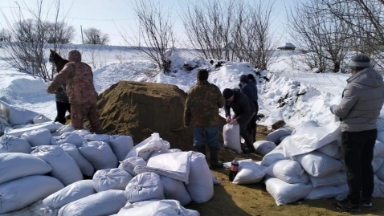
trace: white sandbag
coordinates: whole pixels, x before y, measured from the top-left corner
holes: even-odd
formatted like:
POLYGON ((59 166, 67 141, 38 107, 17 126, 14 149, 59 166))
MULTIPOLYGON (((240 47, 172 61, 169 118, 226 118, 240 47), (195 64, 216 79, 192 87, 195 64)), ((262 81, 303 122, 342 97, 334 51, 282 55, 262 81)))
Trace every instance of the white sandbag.
MULTIPOLYGON (((251 159, 243 159, 241 160, 237 160, 237 161, 239 165, 239 168, 241 164, 247 162, 253 162, 253 160, 251 159)), ((224 168, 230 169, 232 161, 228 161, 230 162, 224 162, 223 165, 224 168)))
POLYGON ((283 145, 284 153, 285 157, 290 157, 307 153, 311 152, 324 146, 341 137, 341 131, 338 123, 332 122, 326 125, 317 127, 299 127, 295 129, 291 136, 283 140, 283 142, 279 145, 283 145))
POLYGON ((375 174, 380 180, 384 181, 384 163, 382 163, 382 164, 379 168, 375 173, 375 174))
POLYGON ((45 128, 49 130, 52 133, 56 131, 57 129, 61 127, 61 124, 57 122, 46 122, 44 123, 28 125, 20 128, 10 130, 5 132, 5 134, 11 135, 19 137, 24 133, 36 130, 45 128))
POLYGON ((335 186, 322 186, 320 187, 312 188, 311 192, 304 198, 308 200, 313 200, 327 198, 332 198, 336 197, 342 193, 344 192, 337 187, 335 186))
POLYGON ((87 160, 91 162, 95 169, 98 170, 112 168, 116 168, 118 164, 118 161, 116 157, 113 153, 111 149, 108 144, 102 141, 91 141, 89 142, 84 142, 82 146, 80 147, 79 148, 80 152, 87 160))
POLYGON ((84 138, 85 136, 91 134, 91 132, 89 130, 85 129, 79 129, 81 130, 76 130, 72 131, 72 132, 81 136, 84 138))
POLYGON ((70 203, 62 207, 59 211, 58 216, 88 216, 105 215, 109 215, 117 213, 125 204, 127 200, 124 194, 124 191, 120 190, 110 190, 104 191, 99 193, 93 194, 70 203))
POLYGON ((69 143, 74 145, 78 147, 79 147, 84 143, 82 142, 86 142, 86 141, 83 137, 76 133, 70 132, 64 132, 62 135, 58 136, 52 137, 51 142, 52 145, 60 145, 65 143, 69 143))
POLYGON ((26 132, 21 135, 21 139, 22 138, 28 141, 31 146, 37 146, 46 145, 50 145, 52 136, 50 131, 48 129, 44 128, 40 129, 39 129, 32 131, 26 132))
POLYGON ((160 200, 158 201, 146 202, 145 204, 136 206, 134 207, 125 207, 120 210, 117 215, 120 216, 149 216, 147 215, 156 216, 198 216, 200 215, 198 211, 186 209, 182 206, 181 206, 179 202, 175 200, 160 200))
POLYGON ((102 141, 106 143, 109 143, 110 137, 110 135, 104 134, 87 134, 89 135, 85 135, 84 138, 88 141, 102 141))
MULTIPOLYGON (((165 176, 182 181, 188 184, 190 173, 190 158, 193 152, 178 152, 176 153, 169 153, 158 155, 149 159, 147 164, 147 168, 152 170, 146 170, 151 171, 159 174, 165 176)), ((136 166, 134 171, 137 173, 143 173, 139 171, 141 166, 136 166)), ((145 172, 145 168, 143 171, 145 172)))
POLYGON ((224 147, 229 149, 233 149, 234 150, 239 154, 242 152, 241 147, 240 127, 238 124, 225 124, 223 127, 223 131, 224 147))
POLYGON ((135 167, 138 166, 145 166, 148 164, 140 157, 130 157, 120 162, 120 165, 117 167, 124 170, 133 176, 136 176, 136 173, 134 171, 135 167))
POLYGON ((23 177, 33 175, 42 175, 48 173, 52 170, 51 166, 43 160, 35 156, 29 154, 21 153, 0 153, 0 168, 1 172, 0 179, 0 184, 23 177))
POLYGON ((269 166, 269 167, 264 170, 269 176, 279 178, 279 179, 291 184, 300 183, 307 184, 309 179, 307 174, 304 171, 299 162, 292 160, 280 160, 269 166))
POLYGON ((47 145, 45 146, 37 146, 31 153, 31 154, 40 158, 47 162, 52 168, 51 175, 59 180, 66 186, 70 184, 83 179, 82 173, 81 172, 74 159, 64 152, 62 148, 58 146, 47 145))
POLYGON ((95 191, 99 192, 104 191, 111 189, 115 189, 124 190, 129 182, 133 177, 128 173, 122 169, 117 168, 113 168, 111 169, 104 169, 96 171, 92 179, 95 191))
POLYGON ((375 197, 384 198, 384 181, 380 180, 377 176, 374 176, 374 190, 372 196, 375 197))
POLYGON ((311 153, 297 156, 296 158, 300 163, 305 171, 310 175, 316 177, 324 177, 331 174, 335 173, 339 171, 343 168, 343 165, 341 161, 337 160, 326 155, 322 153, 316 151, 311 153))
POLYGON ((50 122, 51 120, 47 117, 41 114, 40 114, 34 118, 33 119, 33 124, 37 124, 46 122, 50 122))
POLYGON ((377 140, 381 142, 382 143, 384 143, 384 131, 378 131, 377 138, 377 140))
POLYGON ((57 215, 58 212, 61 207, 67 204, 88 196, 94 194, 95 192, 92 180, 82 180, 69 185, 62 189, 52 194, 45 198, 42 202, 42 210, 44 214, 45 215, 57 215))
POLYGON ((60 146, 67 154, 73 158, 80 169, 81 173, 85 176, 93 176, 95 170, 92 164, 81 154, 76 146, 72 144, 68 143, 63 143, 65 144, 61 144, 60 146))
POLYGON ((172 152, 170 153, 175 152, 182 152, 182 150, 175 148, 173 149, 169 149, 169 152, 172 152))
POLYGON ((161 181, 164 189, 164 195, 166 199, 171 199, 179 201, 182 206, 184 206, 192 202, 192 200, 183 182, 173 179, 164 176, 160 176, 161 181))
POLYGON ((311 182, 313 187, 315 188, 318 187, 329 186, 333 186, 342 185, 347 183, 347 177, 345 172, 336 172, 336 173, 323 177, 317 177, 309 176, 310 182, 311 182))
POLYGON ((342 149, 341 145, 338 140, 335 140, 330 143, 318 149, 318 151, 329 156, 333 158, 340 159, 342 156, 342 149))
MULTIPOLYGON (((190 159, 190 163, 189 181, 186 187, 192 199, 196 203, 203 203, 209 201, 213 197, 214 191, 213 184, 208 183, 212 181, 212 175, 209 168, 204 155, 200 153, 196 152, 192 152, 190 159)), ((171 154, 176 154, 175 152, 171 154)))
POLYGON ((379 170, 381 166, 384 162, 384 157, 374 157, 372 161, 372 164, 373 172, 375 172, 379 170))
POLYGON ((312 188, 312 187, 313 186, 300 183, 294 184, 290 184, 283 181, 277 178, 268 178, 265 182, 266 186, 266 190, 270 193, 272 197, 274 197, 275 201, 278 206, 288 204, 304 198, 308 195, 312 188))
POLYGON ((71 132, 75 130, 73 126, 71 125, 62 125, 57 131, 60 135, 66 132, 71 132))
POLYGON ((348 196, 349 192, 349 188, 348 184, 345 184, 336 186, 338 188, 342 191, 342 192, 334 198, 339 201, 345 200, 348 196))
POLYGON ((276 144, 280 143, 281 137, 285 137, 288 136, 292 134, 292 130, 287 128, 280 128, 270 133, 266 136, 266 141, 268 141, 272 142, 276 144))
POLYGON ((286 136, 282 136, 279 141, 280 141, 280 143, 286 138, 291 136, 289 135, 286 136))
POLYGON ((33 119, 37 116, 39 115, 39 113, 19 107, 14 106, 7 103, 1 100, 0 101, 0 110, 2 110, 2 112, 7 118, 9 122, 12 126, 17 125, 23 125, 33 123, 33 119))
POLYGON ((127 155, 134 145, 133 140, 131 136, 124 136, 112 135, 114 136, 110 136, 109 143, 114 153, 119 161, 120 161, 124 160, 127 155))
POLYGON ((274 142, 261 140, 262 141, 256 141, 253 145, 256 151, 261 154, 264 155, 268 154, 270 152, 275 148, 276 148, 276 144, 274 142))
POLYGON ((280 160, 282 160, 286 159, 284 155, 284 153, 283 149, 278 149, 276 148, 264 156, 261 162, 261 165, 264 166, 269 166, 276 162, 280 160))
POLYGON ((24 139, 13 136, 7 135, 5 135, 0 137, 0 153, 5 153, 14 152, 25 153, 29 154, 32 150, 30 144, 24 139))
POLYGON ((162 183, 160 179, 159 175, 155 174, 156 173, 146 172, 148 173, 143 173, 139 174, 133 178, 132 179, 128 184, 125 189, 125 193, 127 198, 129 202, 138 202, 153 199, 164 199, 164 191, 162 183))
POLYGON ((265 175, 265 172, 264 172, 262 167, 254 162, 252 161, 248 161, 240 163, 239 164, 239 170, 232 183, 237 184, 251 184, 258 183, 262 181, 265 175))
POLYGON ((167 149, 160 149, 162 150, 152 152, 149 157, 149 158, 154 157, 161 154, 169 153, 171 152, 167 149))
POLYGON ((384 131, 384 120, 380 118, 378 118, 376 122, 377 131, 379 132, 380 131, 384 131))
POLYGON ((140 157, 144 159, 147 162, 150 157, 151 153, 154 152, 159 151, 163 149, 169 149, 170 147, 169 143, 161 139, 158 133, 152 133, 151 136, 146 139, 132 148, 125 158, 126 159, 130 157, 140 157))
POLYGON ((374 157, 384 157, 384 144, 381 142, 377 140, 376 140, 374 148, 374 157))
POLYGON ((5 213, 16 210, 21 209, 39 200, 44 198, 53 193, 63 188, 64 187, 60 181, 52 177, 35 175, 21 178, 1 184, 0 185, 0 214, 5 213))

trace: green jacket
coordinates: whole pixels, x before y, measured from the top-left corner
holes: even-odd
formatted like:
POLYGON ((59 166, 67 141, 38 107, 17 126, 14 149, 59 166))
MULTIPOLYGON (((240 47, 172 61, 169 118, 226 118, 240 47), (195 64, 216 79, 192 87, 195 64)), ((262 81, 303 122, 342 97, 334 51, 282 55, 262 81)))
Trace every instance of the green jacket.
POLYGON ((197 127, 206 127, 213 126, 218 124, 218 108, 224 107, 225 100, 217 86, 206 81, 198 81, 196 85, 191 88, 188 94, 184 111, 184 125, 188 127, 188 126, 197 127))

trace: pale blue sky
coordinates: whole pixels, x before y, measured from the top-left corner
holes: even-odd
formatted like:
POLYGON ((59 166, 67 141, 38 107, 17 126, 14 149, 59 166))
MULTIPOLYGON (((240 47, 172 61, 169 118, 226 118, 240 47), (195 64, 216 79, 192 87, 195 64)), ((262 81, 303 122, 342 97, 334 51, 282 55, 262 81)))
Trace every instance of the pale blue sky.
MULTIPOLYGON (((98 28, 103 32, 109 34, 111 45, 126 45, 122 39, 118 30, 129 33, 137 29, 137 20, 133 8, 134 0, 61 0, 61 15, 68 13, 66 20, 67 23, 75 27, 76 31, 76 37, 74 43, 81 43, 80 24, 84 29, 92 27, 98 28)), ((293 4, 295 0, 275 0, 273 20, 273 28, 276 28, 275 38, 281 40, 281 43, 286 42, 289 37, 285 31, 285 27, 286 15, 285 8, 293 4)), ((161 0, 162 4, 164 8, 172 8, 172 12, 175 20, 175 31, 180 41, 185 40, 182 22, 178 18, 180 14, 184 10, 185 6, 194 0, 161 0)), ((0 9, 6 16, 9 21, 14 21, 12 13, 18 12, 16 1, 18 1, 21 7, 25 7, 22 0, 0 0, 0 9)), ((45 4, 43 8, 44 12, 51 10, 47 15, 47 19, 50 19, 50 15, 54 14, 54 7, 52 4, 53 0, 44 0, 45 4)), ((36 0, 24 0, 29 7, 36 8, 36 0)), ((0 14, 0 28, 6 27, 3 16, 0 14)), ((24 9, 25 15, 29 14, 24 9)))

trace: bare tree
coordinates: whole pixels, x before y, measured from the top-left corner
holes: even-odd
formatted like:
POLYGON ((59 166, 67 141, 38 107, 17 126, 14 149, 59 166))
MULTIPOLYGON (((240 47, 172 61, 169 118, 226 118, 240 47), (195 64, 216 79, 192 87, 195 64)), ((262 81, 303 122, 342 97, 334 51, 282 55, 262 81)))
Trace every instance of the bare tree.
POLYGON ((384 36, 384 1, 382 0, 319 0, 322 4, 326 12, 331 14, 336 17, 350 28, 350 31, 348 35, 352 40, 351 46, 353 50, 370 55, 374 55, 378 59, 377 64, 382 68, 384 68, 384 64, 379 60, 383 60, 384 56, 383 52, 384 36))
POLYGON ((87 44, 94 44, 105 45, 109 42, 109 38, 108 34, 105 34, 101 32, 101 30, 94 28, 89 28, 84 30, 84 37, 85 35, 84 43, 87 44))
POLYGON ((187 10, 182 18, 186 34, 192 47, 199 50, 204 58, 213 59, 234 60, 231 54, 235 44, 231 37, 236 14, 238 11, 242 12, 242 5, 241 1, 232 0, 228 1, 210 0, 206 1, 200 0, 193 5, 187 7, 187 10))
POLYGON ((56 22, 58 23, 52 22, 47 22, 44 24, 47 32, 46 34, 47 40, 46 38, 47 43, 54 44, 67 44, 71 42, 74 38, 75 34, 75 30, 73 26, 68 26, 66 23, 62 22, 56 22))
POLYGON ((0 42, 11 42, 12 38, 11 34, 8 30, 4 29, 3 28, 0 32, 0 42))
MULTIPOLYGON (((47 65, 47 57, 45 52, 47 44, 48 33, 46 26, 47 20, 45 20, 42 12, 44 0, 36 0, 36 9, 31 8, 23 1, 17 1, 18 10, 13 14, 17 21, 13 24, 3 12, 2 14, 7 25, 7 29, 10 33, 13 41, 8 43, 3 46, 3 50, 8 54, 7 63, 14 67, 21 72, 40 77, 46 81, 48 80, 52 80, 56 72, 53 70, 49 71, 47 65), (21 9, 20 2, 23 7, 33 18, 31 19, 26 19, 21 9)), ((55 23, 57 23, 58 17, 60 10, 60 0, 55 0, 54 2, 56 18, 55 23)), ((55 41, 54 46, 55 50, 58 46, 58 41, 55 41)))
POLYGON ((169 72, 171 64, 170 60, 168 59, 169 55, 168 50, 174 49, 175 42, 174 29, 174 25, 172 18, 171 10, 169 8, 165 9, 160 3, 156 4, 152 1, 144 1, 136 0, 134 9, 139 21, 139 27, 138 36, 134 37, 130 37, 123 35, 125 42, 137 50, 144 53, 148 59, 155 63, 160 70, 164 70, 165 74, 169 72))
POLYGON ((288 14, 288 24, 291 36, 297 40, 298 44, 302 44, 310 51, 305 55, 305 63, 311 68, 317 68, 319 72, 323 72, 326 70, 330 70, 337 72, 340 70, 342 62, 349 49, 350 38, 346 36, 350 33, 350 28, 333 15, 326 12, 322 4, 317 0, 312 0, 307 2, 296 5, 293 10, 291 9, 288 14))
POLYGON ((272 16, 274 1, 266 3, 260 0, 258 3, 249 4, 239 7, 239 10, 237 14, 237 18, 234 25, 235 27, 232 33, 232 37, 235 44, 233 50, 238 60, 250 62, 252 64, 261 69, 267 69, 273 56, 275 48, 276 47, 271 34, 271 14, 272 16))

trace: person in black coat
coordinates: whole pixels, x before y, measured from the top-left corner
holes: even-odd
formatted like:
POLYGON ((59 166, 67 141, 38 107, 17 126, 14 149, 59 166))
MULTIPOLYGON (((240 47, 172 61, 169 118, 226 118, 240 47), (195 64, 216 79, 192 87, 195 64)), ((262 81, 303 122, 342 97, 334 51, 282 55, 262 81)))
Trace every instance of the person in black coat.
POLYGON ((243 153, 251 153, 255 152, 253 144, 252 134, 247 129, 249 124, 251 120, 255 114, 255 108, 251 100, 245 95, 238 91, 233 90, 228 88, 223 90, 223 95, 226 100, 225 108, 226 118, 227 122, 233 124, 239 124, 240 128, 240 133, 241 137, 245 140, 246 147, 243 153), (235 115, 231 118, 230 107, 234 111, 235 115))
POLYGON ((240 82, 239 86, 241 86, 240 91, 248 97, 252 102, 255 108, 255 114, 252 118, 249 125, 248 130, 251 135, 252 133, 252 139, 254 143, 256 140, 256 133, 257 125, 256 123, 258 110, 259 108, 257 100, 258 100, 258 94, 256 85, 255 85, 249 81, 249 77, 251 77, 251 75, 254 79, 253 75, 251 74, 247 75, 249 76, 245 75, 240 76, 240 82))

